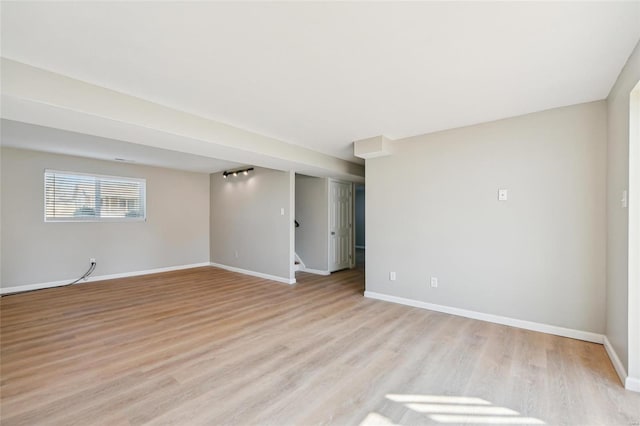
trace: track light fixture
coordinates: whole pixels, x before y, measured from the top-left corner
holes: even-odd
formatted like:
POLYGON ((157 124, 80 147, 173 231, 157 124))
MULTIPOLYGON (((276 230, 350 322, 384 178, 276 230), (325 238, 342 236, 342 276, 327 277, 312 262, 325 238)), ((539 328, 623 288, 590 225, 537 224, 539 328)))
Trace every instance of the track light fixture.
POLYGON ((249 168, 231 171, 224 171, 223 174, 223 178, 225 179, 229 176, 237 177, 239 174, 248 175, 250 171, 254 170, 254 168, 253 167, 249 167, 249 168))

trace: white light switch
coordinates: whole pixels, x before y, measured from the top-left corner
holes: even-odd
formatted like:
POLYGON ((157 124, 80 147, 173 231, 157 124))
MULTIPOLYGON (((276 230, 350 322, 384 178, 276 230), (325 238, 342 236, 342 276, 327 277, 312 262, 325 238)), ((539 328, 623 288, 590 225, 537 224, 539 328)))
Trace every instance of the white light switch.
POLYGON ((283 215, 285 214, 285 209, 283 208, 280 209, 280 214, 283 215))
POLYGON ((628 206, 628 194, 627 190, 623 190, 622 192, 621 201, 621 207, 623 208, 627 208, 628 206))
POLYGON ((506 201, 508 197, 508 190, 506 189, 499 189, 498 194, 498 200, 501 201, 506 201))
POLYGON ((396 272, 390 272, 389 275, 389 280, 391 281, 395 281, 396 279, 396 272))

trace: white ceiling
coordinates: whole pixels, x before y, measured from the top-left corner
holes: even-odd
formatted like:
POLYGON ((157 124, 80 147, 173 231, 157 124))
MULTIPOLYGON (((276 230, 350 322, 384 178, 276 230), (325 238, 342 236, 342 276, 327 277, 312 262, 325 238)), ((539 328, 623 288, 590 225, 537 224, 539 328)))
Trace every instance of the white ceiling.
POLYGON ((394 139, 605 98, 640 36, 640 2, 464 2, 282 2, 236 2, 2 2, 2 56, 11 59, 345 159, 354 161, 351 141, 383 134, 394 139))
POLYGON ((204 173, 213 173, 240 167, 242 164, 170 150, 151 147, 123 141, 40 126, 3 119, 0 123, 2 146, 48 152, 113 161, 119 158, 130 163, 137 163, 159 167, 178 169, 204 173))

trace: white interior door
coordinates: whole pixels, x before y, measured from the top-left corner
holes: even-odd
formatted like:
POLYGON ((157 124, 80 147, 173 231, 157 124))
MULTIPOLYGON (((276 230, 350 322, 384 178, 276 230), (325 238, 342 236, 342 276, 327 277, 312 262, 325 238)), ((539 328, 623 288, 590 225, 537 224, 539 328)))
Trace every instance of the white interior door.
POLYGON ((329 269, 331 272, 350 267, 351 263, 352 249, 352 185, 348 183, 331 180, 329 183, 330 234, 329 247, 329 269))

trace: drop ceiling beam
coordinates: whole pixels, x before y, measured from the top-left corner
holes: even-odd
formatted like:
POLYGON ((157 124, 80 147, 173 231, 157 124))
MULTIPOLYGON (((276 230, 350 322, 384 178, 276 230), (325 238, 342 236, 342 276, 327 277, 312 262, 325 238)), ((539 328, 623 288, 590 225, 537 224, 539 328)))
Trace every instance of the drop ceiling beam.
POLYGON ((241 163, 320 176, 330 176, 357 181, 364 181, 364 166, 262 135, 164 106, 145 100, 11 60, 2 57, 2 118, 125 141, 139 144, 241 163))

